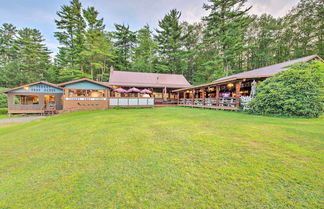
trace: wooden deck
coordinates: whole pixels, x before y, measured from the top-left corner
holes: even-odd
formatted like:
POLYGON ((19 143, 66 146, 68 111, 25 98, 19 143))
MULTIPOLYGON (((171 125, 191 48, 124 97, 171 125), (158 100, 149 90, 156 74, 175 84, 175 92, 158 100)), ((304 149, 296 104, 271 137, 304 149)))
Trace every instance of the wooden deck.
POLYGON ((236 107, 220 106, 216 106, 200 105, 187 105, 179 104, 178 106, 186 107, 199 108, 213 109, 222 110, 236 111, 240 109, 236 107))

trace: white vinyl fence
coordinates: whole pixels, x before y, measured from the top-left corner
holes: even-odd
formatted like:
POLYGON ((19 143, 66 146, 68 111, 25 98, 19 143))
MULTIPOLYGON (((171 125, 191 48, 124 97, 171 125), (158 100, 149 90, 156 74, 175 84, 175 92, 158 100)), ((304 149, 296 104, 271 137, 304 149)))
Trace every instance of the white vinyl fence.
POLYGON ((109 101, 109 105, 112 106, 153 106, 154 104, 154 98, 110 98, 109 101))

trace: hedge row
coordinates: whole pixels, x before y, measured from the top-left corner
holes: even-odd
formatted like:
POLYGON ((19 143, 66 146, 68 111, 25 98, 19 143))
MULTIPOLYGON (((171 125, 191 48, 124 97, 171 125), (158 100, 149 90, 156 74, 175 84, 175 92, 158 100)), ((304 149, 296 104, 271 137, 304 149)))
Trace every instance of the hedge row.
POLYGON ((0 108, 0 115, 7 114, 8 112, 8 108, 0 108))
MULTIPOLYGON (((2 93, 2 95, 0 92, 0 108, 8 107, 7 106, 7 95, 2 93)), ((6 88, 1 88, 0 86, 0 91, 5 89, 6 88)))

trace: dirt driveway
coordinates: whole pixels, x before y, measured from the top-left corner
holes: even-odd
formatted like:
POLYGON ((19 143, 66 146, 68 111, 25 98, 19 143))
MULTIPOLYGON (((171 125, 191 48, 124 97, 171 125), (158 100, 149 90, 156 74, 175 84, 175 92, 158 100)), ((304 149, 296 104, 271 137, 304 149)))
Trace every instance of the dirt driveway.
POLYGON ((39 119, 45 118, 45 116, 31 116, 29 117, 16 117, 8 118, 0 119, 0 125, 11 123, 22 123, 31 121, 39 119))

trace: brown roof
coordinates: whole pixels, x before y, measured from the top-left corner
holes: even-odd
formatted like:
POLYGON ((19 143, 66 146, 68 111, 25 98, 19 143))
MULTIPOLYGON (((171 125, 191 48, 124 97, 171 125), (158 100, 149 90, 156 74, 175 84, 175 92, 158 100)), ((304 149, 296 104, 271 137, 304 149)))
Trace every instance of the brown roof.
POLYGON ((0 93, 5 93, 18 89, 23 88, 29 86, 35 85, 40 83, 45 84, 49 86, 56 87, 54 88, 64 89, 55 84, 44 81, 39 81, 37 82, 27 84, 17 87, 0 91, 0 93))
POLYGON ((240 73, 225 77, 216 80, 212 82, 195 86, 188 88, 179 89, 174 91, 175 92, 203 87, 209 86, 217 84, 222 84, 227 82, 241 79, 256 78, 266 78, 271 77, 277 73, 283 71, 290 69, 290 67, 288 66, 298 63, 303 62, 307 62, 316 59, 323 60, 317 55, 310 55, 312 56, 308 56, 301 58, 280 63, 260 68, 240 73))
POLYGON ((69 84, 80 82, 85 81, 91 82, 99 85, 111 88, 111 86, 109 86, 107 82, 99 82, 91 79, 85 78, 81 78, 83 79, 74 80, 58 84, 58 86, 65 86, 69 84))
POLYGON ((190 84, 183 75, 175 74, 171 74, 151 73, 137 72, 117 71, 110 71, 109 85, 125 86, 132 87, 158 87, 165 88, 163 87, 174 88, 184 88, 192 86, 190 84))

